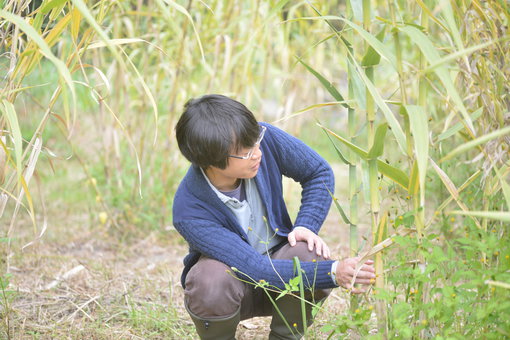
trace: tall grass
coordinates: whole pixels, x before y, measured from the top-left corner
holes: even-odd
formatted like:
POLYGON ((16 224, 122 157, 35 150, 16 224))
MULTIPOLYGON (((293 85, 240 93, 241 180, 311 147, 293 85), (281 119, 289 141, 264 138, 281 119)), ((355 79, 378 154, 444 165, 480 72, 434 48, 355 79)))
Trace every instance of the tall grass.
MULTIPOLYGON (((209 92, 223 93, 237 98, 253 108, 260 119, 275 120, 289 114, 304 101, 295 94, 306 93, 309 99, 322 97, 323 92, 311 91, 307 76, 296 73, 294 55, 309 51, 307 40, 322 23, 283 25, 282 20, 301 16, 308 9, 304 3, 293 4, 287 1, 207 2, 158 0, 146 2, 134 1, 110 2, 112 1, 4 1, 1 12, 2 44, 1 68, 6 72, 2 79, 0 124, 2 146, 0 153, 2 188, 0 210, 1 217, 10 219, 7 237, 13 236, 20 212, 31 218, 35 235, 41 231, 42 209, 38 199, 34 201, 27 169, 38 169, 41 162, 55 166, 55 161, 67 157, 78 160, 96 201, 89 204, 108 226, 118 227, 120 221, 135 225, 161 227, 169 224, 172 192, 187 164, 180 158, 172 133, 176 118, 187 99, 209 92), (281 100, 283 90, 289 94, 286 101, 281 100)), ((312 58, 322 64, 325 52, 312 58)), ((298 126, 297 120, 289 120, 287 124, 298 126)), ((316 50, 326 50, 326 44, 316 50)))

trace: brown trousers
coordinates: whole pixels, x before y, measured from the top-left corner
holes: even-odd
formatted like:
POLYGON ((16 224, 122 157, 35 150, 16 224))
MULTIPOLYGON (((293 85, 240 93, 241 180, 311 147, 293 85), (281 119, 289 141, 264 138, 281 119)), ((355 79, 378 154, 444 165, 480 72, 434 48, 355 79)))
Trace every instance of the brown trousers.
MULTIPOLYGON (((202 318, 224 318, 232 315, 241 308, 241 320, 247 319, 258 316, 267 316, 272 315, 272 303, 262 288, 255 289, 254 285, 243 282, 227 272, 230 268, 226 265, 216 260, 202 256, 189 272, 186 277, 185 302, 192 313, 202 318)), ((271 255, 271 259, 291 259, 297 256, 301 262, 318 261, 324 260, 321 256, 317 256, 314 250, 310 252, 306 242, 298 242, 293 248, 287 243, 271 255)), ((331 290, 316 290, 313 299, 318 301, 327 297, 331 290)), ((272 293, 273 300, 277 295, 272 293)))

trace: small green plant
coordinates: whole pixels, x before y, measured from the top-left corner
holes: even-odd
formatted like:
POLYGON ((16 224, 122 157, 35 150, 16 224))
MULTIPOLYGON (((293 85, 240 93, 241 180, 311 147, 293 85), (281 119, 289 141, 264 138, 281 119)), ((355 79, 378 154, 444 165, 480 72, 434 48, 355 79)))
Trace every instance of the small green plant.
POLYGON ((2 321, 2 332, 6 339, 12 339, 12 329, 13 325, 11 321, 12 316, 11 315, 12 311, 11 306, 11 302, 15 296, 15 291, 9 290, 9 284, 11 275, 7 273, 1 276, 0 277, 0 318, 2 321))

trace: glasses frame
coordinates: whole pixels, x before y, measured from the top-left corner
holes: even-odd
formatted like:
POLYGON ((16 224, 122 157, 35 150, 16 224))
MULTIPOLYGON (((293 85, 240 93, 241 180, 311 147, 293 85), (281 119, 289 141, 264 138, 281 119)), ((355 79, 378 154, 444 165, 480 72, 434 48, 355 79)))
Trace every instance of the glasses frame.
POLYGON ((229 157, 246 160, 251 159, 251 158, 253 155, 256 147, 260 145, 260 144, 263 139, 265 133, 267 129, 265 126, 260 126, 261 130, 261 131, 257 140, 253 147, 249 150, 245 156, 229 155, 229 157))

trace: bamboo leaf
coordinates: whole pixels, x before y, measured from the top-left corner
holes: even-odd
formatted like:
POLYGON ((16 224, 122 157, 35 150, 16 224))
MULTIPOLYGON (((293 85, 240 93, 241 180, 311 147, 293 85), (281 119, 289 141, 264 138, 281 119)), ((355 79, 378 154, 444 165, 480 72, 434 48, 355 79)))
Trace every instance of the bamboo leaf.
POLYGON ((455 210, 448 213, 451 214, 456 215, 460 215, 476 217, 491 219, 497 220, 505 222, 510 222, 510 212, 494 211, 461 211, 455 210))
MULTIPOLYGON (((205 58, 205 54, 202 45, 201 41, 200 36, 192 18, 188 11, 182 6, 171 0, 162 0, 167 4, 183 14, 187 17, 189 21, 192 26, 202 57, 202 62, 207 65, 205 58)), ((157 3, 161 5, 161 0, 157 0, 157 3)))
MULTIPOLYGON (((13 23, 21 29, 39 48, 42 54, 52 62, 55 66, 60 75, 67 85, 70 90, 72 95, 73 111, 74 116, 76 112, 76 94, 74 84, 69 70, 64 63, 53 54, 50 48, 42 37, 21 17, 6 11, 0 9, 0 17, 2 17, 8 21, 13 23)), ((69 117, 67 117, 69 122, 69 117)))
MULTIPOLYGON (((475 135, 474 126, 461 98, 457 91, 451 78, 448 69, 443 65, 435 67, 434 71, 444 86, 447 92, 460 112, 468 129, 472 135, 475 135)), ((416 28, 408 25, 399 29, 403 32, 406 33, 414 44, 419 47, 429 64, 436 64, 441 58, 436 48, 425 34, 416 28)))
MULTIPOLYGON (((378 159, 377 162, 378 171, 398 184, 407 190, 409 183, 409 179, 407 175, 402 171, 378 159)), ((363 159, 368 161, 368 152, 357 146, 352 143, 346 139, 319 124, 317 125, 330 134, 335 137, 351 149, 355 153, 363 159)))
POLYGON ((311 73, 315 76, 329 93, 339 102, 343 102, 345 104, 341 104, 346 108, 350 108, 350 106, 346 103, 344 98, 332 84, 332 83, 306 63, 300 58, 296 55, 296 59, 311 73))
POLYGON ((46 14, 52 10, 53 9, 60 6, 64 5, 68 0, 50 0, 43 6, 42 7, 40 10, 42 14, 46 14))
POLYGON ((415 160, 412 167, 410 179, 409 183, 408 192, 411 195, 416 195, 418 192, 420 187, 419 178, 419 173, 418 164, 416 160, 415 160))
POLYGON ((383 124, 381 124, 377 127, 375 135, 373 144, 368 153, 368 158, 370 159, 374 159, 379 157, 383 154, 384 146, 384 141, 386 134, 388 126, 387 122, 383 124))
MULTIPOLYGON (((362 60, 361 65, 365 67, 370 66, 375 66, 379 64, 381 57, 377 51, 371 46, 369 46, 367 51, 365 55, 362 60)), ((384 26, 382 30, 377 34, 376 38, 380 41, 382 42, 384 38, 386 30, 386 26, 384 26)))
POLYGON ((342 218, 344 222, 345 223, 349 225, 353 225, 353 224, 349 219, 345 213, 345 212, 339 203, 337 198, 335 197, 334 196, 332 192, 327 188, 328 191, 333 200, 334 203, 342 218))
POLYGON ((410 126, 414 141, 414 146, 418 167, 419 181, 422 194, 426 193, 425 192, 427 166, 429 149, 428 126, 428 120, 425 112, 422 107, 413 105, 407 105, 403 106, 406 111, 409 118, 410 126))
POLYGON ((356 67, 352 63, 350 58, 347 58, 347 65, 349 77, 349 83, 348 85, 352 92, 352 99, 356 99, 357 107, 361 110, 366 110, 366 91, 363 82, 356 71, 356 67))
POLYGON ((350 58, 353 64, 356 68, 358 74, 361 78, 372 96, 372 97, 385 116, 386 120, 391 128, 392 132, 395 137, 398 144, 404 154, 406 149, 405 137, 404 133, 399 123, 390 109, 386 103, 380 95, 375 86, 369 78, 366 75, 359 64, 355 61, 351 54, 350 58))
MULTIPOLYGON (((458 123, 457 123, 453 126, 439 135, 437 139, 438 143, 439 142, 448 138, 454 135, 458 132, 462 130, 465 126, 460 122, 458 123)), ((469 116, 471 117, 472 121, 476 121, 482 115, 483 111, 483 107, 481 107, 471 114, 473 115, 469 116)))
POLYGON ((510 134, 510 126, 497 130, 485 135, 470 141, 466 143, 462 144, 443 157, 439 162, 443 162, 451 158, 472 148, 485 143, 496 138, 509 134, 510 134))
POLYGON ((331 137, 331 135, 324 130, 323 130, 333 146, 337 154, 344 164, 351 165, 353 164, 347 160, 341 151, 331 137))
POLYGON ((302 17, 294 19, 287 20, 287 22, 306 20, 324 20, 334 29, 332 25, 328 22, 331 20, 335 20, 344 22, 360 34, 361 37, 384 59, 389 61, 393 68, 396 69, 396 57, 387 46, 386 46, 374 36, 365 30, 360 26, 351 21, 341 17, 335 16, 328 16, 320 15, 316 17, 302 17))
POLYGON ((437 67, 442 65, 456 60, 461 57, 467 56, 467 55, 477 51, 488 47, 492 45, 500 42, 504 42, 510 40, 510 36, 505 36, 498 39, 492 40, 479 44, 462 49, 448 55, 437 60, 434 64, 431 64, 421 72, 428 72, 433 70, 437 67))
MULTIPOLYGON (((22 137, 16 113, 13 104, 4 99, 3 102, 3 107, 0 105, 9 125, 14 143, 14 151, 16 163, 16 171, 18 175, 18 179, 22 177, 22 149, 23 151, 22 137)), ((18 183, 21 184, 21 182, 18 183)))
POLYGON ((73 8, 71 14, 71 20, 72 24, 71 25, 71 35, 75 41, 76 41, 78 37, 81 20, 82 16, 80 12, 77 8, 73 8))
POLYGON ((335 102, 330 102, 315 104, 311 105, 300 110, 294 112, 288 115, 282 117, 276 120, 272 121, 272 123, 276 123, 284 121, 300 115, 306 112, 310 111, 314 109, 332 106, 335 106, 340 104, 342 105, 348 103, 347 101, 340 102, 334 101, 335 102))

